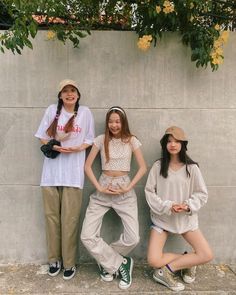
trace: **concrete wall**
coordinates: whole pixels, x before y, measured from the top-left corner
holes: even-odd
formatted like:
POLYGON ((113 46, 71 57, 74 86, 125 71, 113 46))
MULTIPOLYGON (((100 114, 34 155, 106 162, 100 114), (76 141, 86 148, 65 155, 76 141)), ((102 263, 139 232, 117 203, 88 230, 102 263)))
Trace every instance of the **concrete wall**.
MULTIPOLYGON (((190 50, 183 46, 178 35, 168 33, 156 47, 145 53, 139 51, 136 46, 137 36, 131 32, 96 32, 81 41, 80 49, 74 49, 69 43, 64 46, 57 41, 46 41, 46 32, 41 31, 34 42, 34 51, 25 49, 22 55, 13 55, 9 52, 0 55, 0 168, 0 233, 1 237, 0 256, 0 263, 18 262, 23 263, 42 263, 47 261, 43 211, 39 184, 43 157, 39 149, 39 144, 34 135, 46 107, 56 101, 58 82, 67 77, 78 80, 82 94, 81 103, 89 106, 94 114, 97 134, 103 132, 104 118, 107 108, 113 105, 120 105, 127 110, 132 132, 143 142, 143 152, 149 168, 160 155, 159 141, 165 129, 171 125, 178 125, 184 128, 189 137, 189 154, 199 163, 209 190, 209 203, 200 211, 200 226, 215 251, 215 262, 236 263, 235 241, 236 237, 235 227, 236 223, 236 149, 236 34, 231 33, 229 42, 225 48, 225 62, 217 72, 212 73, 210 69, 197 69, 190 61, 190 50)), ((147 178, 145 176, 137 187, 141 241, 132 254, 137 260, 145 260, 149 226, 149 212, 144 196, 143 187, 147 178)), ((121 229, 119 218, 112 212, 106 214, 102 231, 105 239, 111 240, 118 236, 121 229)), ((89 195, 93 190, 90 183, 86 180, 83 208, 81 218, 82 222, 89 195)), ((182 251, 183 241, 179 238, 171 237, 168 246, 171 249, 177 248, 182 251)), ((86 250, 80 245, 80 262, 91 260, 86 250)), ((100 164, 96 162, 97 172, 100 164)))

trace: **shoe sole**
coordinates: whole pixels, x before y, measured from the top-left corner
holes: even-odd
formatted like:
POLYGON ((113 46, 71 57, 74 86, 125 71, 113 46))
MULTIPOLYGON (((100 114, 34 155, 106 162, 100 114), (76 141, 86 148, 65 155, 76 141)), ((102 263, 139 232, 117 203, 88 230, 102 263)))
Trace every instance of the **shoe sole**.
POLYGON ((69 277, 65 277, 63 276, 64 281, 65 280, 71 280, 75 275, 69 277))
POLYGON ((63 279, 65 280, 69 280, 73 278, 75 276, 76 272, 75 270, 74 274, 68 277, 65 277, 63 274, 63 279))
POLYGON ((53 273, 47 272, 48 275, 52 277, 54 277, 58 275, 60 273, 61 269, 60 268, 57 272, 53 273))
POLYGON ((178 292, 179 291, 183 291, 185 288, 184 284, 182 287, 171 287, 164 281, 160 279, 153 274, 153 279, 157 282, 165 286, 171 290, 174 291, 178 292))
POLYGON ((194 282, 195 280, 195 278, 190 278, 184 277, 182 278, 185 283, 190 284, 194 282))
MULTIPOLYGON (((107 277, 103 276, 100 272, 100 275, 101 279, 105 282, 109 282, 113 281, 114 277, 112 274, 110 277, 107 277)), ((101 272, 101 268, 99 264, 98 265, 98 266, 101 272)))
POLYGON ((130 277, 131 279, 129 284, 125 286, 121 286, 119 283, 119 288, 123 290, 126 289, 127 289, 131 286, 132 282, 132 275, 133 267, 134 263, 132 257, 131 259, 130 273, 130 277))
POLYGON ((113 276, 108 278, 104 277, 105 276, 100 275, 101 279, 105 282, 109 282, 113 281, 114 277, 113 276))

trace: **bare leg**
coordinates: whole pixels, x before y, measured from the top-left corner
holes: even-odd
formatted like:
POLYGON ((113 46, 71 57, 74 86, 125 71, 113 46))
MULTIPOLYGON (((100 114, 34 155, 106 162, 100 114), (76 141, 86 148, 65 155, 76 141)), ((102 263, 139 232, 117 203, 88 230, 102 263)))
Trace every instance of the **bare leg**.
POLYGON ((190 268, 190 267, 206 263, 212 260, 213 258, 213 254, 211 249, 208 243, 199 229, 198 230, 186 232, 187 233, 182 234, 183 238, 191 245, 194 251, 193 253, 189 253, 184 255, 180 255, 178 258, 168 264, 173 271, 175 271, 186 268, 190 268))
POLYGON ((167 239, 168 235, 168 234, 165 230, 161 233, 160 233, 153 229, 151 229, 148 247, 147 258, 149 265, 155 268, 160 268, 168 264, 172 261, 177 259, 183 255, 175 253, 163 253, 163 248, 167 239))

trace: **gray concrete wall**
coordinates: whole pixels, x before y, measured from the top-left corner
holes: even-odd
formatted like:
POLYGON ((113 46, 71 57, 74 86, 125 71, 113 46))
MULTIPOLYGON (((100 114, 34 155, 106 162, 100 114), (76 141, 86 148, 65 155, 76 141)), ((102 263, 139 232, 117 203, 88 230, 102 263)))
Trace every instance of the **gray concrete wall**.
MULTIPOLYGON (((103 132, 104 118, 107 108, 113 105, 120 105, 127 110, 132 132, 143 142, 143 152, 149 168, 160 155, 159 141, 165 129, 172 124, 184 127, 189 138, 189 154, 199 163, 209 190, 209 203, 200 211, 200 226, 213 248, 215 255, 215 262, 236 263, 235 241, 236 237, 236 169, 236 98, 236 34, 232 33, 225 49, 225 62, 217 72, 212 73, 210 69, 197 69, 190 61, 190 50, 182 45, 178 35, 168 33, 156 47, 145 53, 138 50, 136 45, 137 37, 133 32, 96 32, 81 41, 80 49, 74 49, 69 43, 64 46, 57 41, 46 41, 46 32, 41 31, 34 42, 34 51, 25 49, 22 55, 13 55, 9 52, 0 55, 0 168, 0 232, 1 236, 0 263, 18 262, 23 263, 42 263, 47 261, 43 211, 39 184, 43 157, 39 150, 39 144, 34 135, 46 107, 56 101, 58 81, 68 77, 77 80, 82 94, 81 103, 89 106, 94 114, 97 134, 103 132)), ((141 241, 132 254, 137 260, 145 260, 149 226, 149 212, 144 196, 143 190, 146 179, 145 176, 137 187, 141 241)), ((121 229, 118 217, 112 211, 105 218, 102 233, 108 241, 118 236, 121 229)), ((86 181, 81 221, 83 219, 89 196, 93 189, 90 183, 86 181)), ((180 251, 184 245, 180 238, 171 237, 168 246, 171 250, 177 247, 180 251)), ((80 262, 92 260, 80 243, 79 253, 80 262)), ((99 167, 98 161, 95 166, 98 173, 99 167)), ((132 167, 134 172, 135 162, 132 167)))

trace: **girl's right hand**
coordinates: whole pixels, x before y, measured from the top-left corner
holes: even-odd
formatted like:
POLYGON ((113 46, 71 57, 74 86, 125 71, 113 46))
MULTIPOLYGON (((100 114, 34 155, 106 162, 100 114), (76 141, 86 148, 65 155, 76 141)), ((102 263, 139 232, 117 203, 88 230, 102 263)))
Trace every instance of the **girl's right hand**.
POLYGON ((53 150, 60 152, 61 152, 62 147, 58 145, 53 145, 53 150))
POLYGON ((61 153, 72 153, 73 151, 68 148, 56 145, 54 145, 53 148, 53 150, 57 151, 61 153))
POLYGON ((173 204, 171 209, 172 213, 190 212, 188 211, 190 211, 188 205, 184 204, 173 204))
POLYGON ((104 187, 100 186, 100 187, 96 189, 101 193, 106 194, 115 195, 118 193, 116 192, 112 190, 111 190, 110 186, 104 187))

